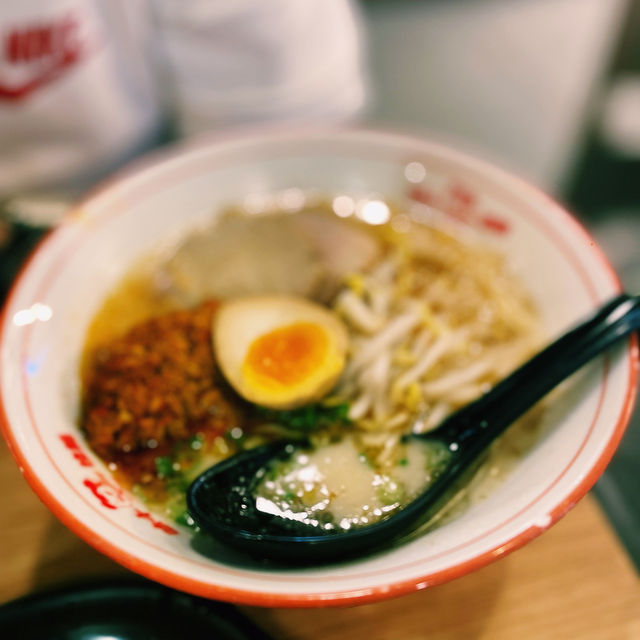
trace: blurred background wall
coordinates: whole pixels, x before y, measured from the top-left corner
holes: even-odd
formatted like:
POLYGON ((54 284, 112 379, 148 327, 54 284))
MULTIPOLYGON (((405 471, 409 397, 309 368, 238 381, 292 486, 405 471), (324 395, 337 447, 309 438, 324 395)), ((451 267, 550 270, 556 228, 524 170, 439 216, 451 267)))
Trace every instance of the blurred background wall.
POLYGON ((622 0, 425 0, 381 0, 363 3, 373 92, 367 120, 376 123, 398 123, 456 141, 492 157, 550 190, 560 189, 576 153, 589 111, 600 87, 629 3, 622 0))

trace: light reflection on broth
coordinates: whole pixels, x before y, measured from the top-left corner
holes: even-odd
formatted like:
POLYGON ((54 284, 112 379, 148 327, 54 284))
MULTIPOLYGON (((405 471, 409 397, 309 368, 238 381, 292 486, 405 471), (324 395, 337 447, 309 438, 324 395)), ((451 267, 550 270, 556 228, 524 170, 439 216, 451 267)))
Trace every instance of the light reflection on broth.
POLYGON ((344 530, 373 523, 390 515, 412 500, 433 483, 447 463, 450 456, 444 444, 413 441, 400 445, 402 457, 394 469, 378 470, 359 450, 352 438, 347 437, 337 442, 313 450, 297 449, 287 461, 277 461, 258 474, 254 491, 258 511, 294 520, 329 531, 344 530))

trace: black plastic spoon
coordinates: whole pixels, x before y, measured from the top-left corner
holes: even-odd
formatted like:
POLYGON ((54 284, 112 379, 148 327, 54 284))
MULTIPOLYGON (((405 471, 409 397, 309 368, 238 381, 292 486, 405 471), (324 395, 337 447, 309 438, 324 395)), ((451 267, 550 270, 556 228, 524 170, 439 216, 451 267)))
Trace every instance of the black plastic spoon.
POLYGON ((288 458, 298 444, 287 442, 278 442, 235 455, 203 472, 190 486, 187 493, 187 503, 190 514, 204 532, 253 556, 305 564, 330 561, 346 556, 363 554, 416 527, 489 446, 511 423, 568 376, 623 337, 640 328, 640 297, 621 294, 600 308, 593 316, 558 339, 492 388, 488 393, 449 417, 436 429, 426 434, 410 436, 428 441, 441 441, 451 452, 447 467, 423 493, 386 519, 345 530, 325 531, 321 528, 258 511, 252 491, 257 472, 278 457, 288 458))

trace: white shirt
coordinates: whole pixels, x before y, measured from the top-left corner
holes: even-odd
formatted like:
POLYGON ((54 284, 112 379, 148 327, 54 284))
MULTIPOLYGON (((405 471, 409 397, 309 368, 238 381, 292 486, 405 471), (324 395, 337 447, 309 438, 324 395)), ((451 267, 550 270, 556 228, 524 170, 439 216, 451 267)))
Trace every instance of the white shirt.
POLYGON ((87 183, 116 166, 129 156, 153 145, 168 120, 174 120, 181 136, 254 122, 337 121, 356 115, 366 99, 361 65, 362 43, 357 15, 350 0, 30 0, 0 5, 0 197, 25 190, 87 183))

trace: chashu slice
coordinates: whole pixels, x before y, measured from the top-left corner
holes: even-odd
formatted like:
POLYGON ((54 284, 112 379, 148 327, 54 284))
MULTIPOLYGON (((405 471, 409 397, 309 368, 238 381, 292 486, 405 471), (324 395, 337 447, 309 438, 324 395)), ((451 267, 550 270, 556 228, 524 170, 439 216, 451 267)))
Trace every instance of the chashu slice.
POLYGON ((267 293, 296 295, 326 302, 334 295, 347 274, 365 269, 381 252, 380 242, 364 227, 337 219, 329 213, 311 210, 293 214, 280 213, 251 216, 233 213, 225 214, 213 224, 189 235, 180 243, 157 273, 156 282, 159 290, 175 299, 180 305, 192 305, 208 298, 228 299, 234 297, 267 293))

